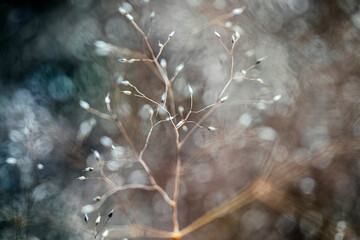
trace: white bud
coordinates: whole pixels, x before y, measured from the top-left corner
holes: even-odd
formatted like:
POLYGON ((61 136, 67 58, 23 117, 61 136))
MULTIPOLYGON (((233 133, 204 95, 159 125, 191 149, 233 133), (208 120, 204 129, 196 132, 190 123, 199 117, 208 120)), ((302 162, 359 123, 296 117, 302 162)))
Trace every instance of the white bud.
POLYGON ((264 83, 262 79, 261 78, 257 78, 256 81, 258 81, 260 83, 264 83))
POLYGON ((127 12, 124 8, 120 7, 118 9, 121 14, 123 15, 127 14, 127 12))
POLYGON ((151 18, 149 19, 154 19, 155 15, 155 13, 156 12, 152 11, 149 16, 151 18))
POLYGON ((160 61, 160 65, 162 68, 166 68, 167 66, 167 64, 166 59, 161 59, 160 61))
POLYGON ((273 101, 275 101, 275 102, 280 100, 282 97, 282 95, 278 94, 280 95, 277 95, 273 97, 273 101))
POLYGON ((127 95, 131 95, 133 93, 130 91, 123 91, 123 93, 125 93, 127 95))
POLYGON ((133 16, 128 13, 127 12, 126 16, 129 21, 133 21, 133 16))
POLYGON ((168 36, 170 39, 175 33, 175 31, 171 32, 168 36))
POLYGON ((176 128, 178 128, 185 123, 185 120, 183 120, 179 121, 176 125, 176 128))
POLYGON ((84 169, 84 171, 89 172, 93 171, 95 169, 92 167, 88 167, 84 169))
POLYGON ((236 31, 235 32, 235 36, 238 40, 240 37, 240 33, 236 31))
POLYGON ((40 170, 44 169, 44 165, 40 163, 38 165, 37 163, 37 168, 40 170))
POLYGON ((129 81, 125 81, 127 80, 118 82, 119 85, 123 85, 126 86, 130 85, 129 81))
POLYGON ((217 129, 215 127, 209 126, 207 129, 210 131, 216 131, 217 129))
POLYGON ((154 113, 154 111, 152 107, 149 107, 149 114, 151 117, 154 113))
POLYGON ((136 59, 132 59, 128 60, 128 63, 132 63, 135 62, 136 59))
POLYGON ((100 155, 98 151, 96 150, 94 150, 93 153, 97 161, 100 161, 100 155))
POLYGON ((12 165, 16 164, 17 163, 17 159, 10 157, 6 159, 6 163, 12 165))
POLYGON ((183 106, 179 106, 178 109, 180 115, 182 116, 184 111, 184 107, 183 106))
POLYGON ((84 216, 84 220, 87 224, 89 219, 87 214, 85 214, 84 216))
POLYGON ((99 196, 95 196, 97 197, 93 198, 93 201, 100 201, 101 199, 101 197, 99 196))
POLYGON ((220 40, 221 36, 218 32, 214 31, 215 36, 219 38, 220 40))
POLYGON ((190 95, 193 95, 193 90, 191 86, 190 85, 189 83, 188 88, 190 95))
POLYGON ((111 218, 113 215, 115 209, 113 209, 109 212, 108 217, 109 218, 111 218))
POLYGON ((90 105, 86 102, 82 100, 80 100, 79 103, 82 108, 86 110, 88 110, 90 107, 90 105))
POLYGON ((184 67, 184 64, 182 63, 180 64, 176 67, 175 72, 177 72, 177 73, 181 71, 184 67))
POLYGON ((100 56, 105 56, 109 54, 110 53, 111 45, 103 41, 96 41, 94 45, 95 45, 96 49, 95 47, 95 52, 100 56))
POLYGON ((109 92, 105 98, 105 102, 106 104, 110 104, 110 101, 109 92))
POLYGON ((162 48, 164 46, 159 40, 158 44, 159 48, 162 48))
POLYGON ((161 102, 165 102, 165 101, 167 97, 167 93, 165 92, 164 92, 161 97, 161 102))
POLYGON ((119 62, 124 63, 128 61, 126 58, 122 58, 118 59, 119 62))
POLYGON ((236 42, 236 38, 234 34, 233 34, 231 38, 232 43, 235 43, 236 42))
POLYGON ((257 60, 256 63, 257 64, 259 64, 267 58, 267 56, 263 57, 257 60))
POLYGON ((243 75, 246 75, 246 70, 242 69, 244 70, 241 71, 243 75))
POLYGON ((102 234, 103 239, 104 238, 108 236, 109 232, 109 231, 107 228, 102 234))
POLYGON ((183 125, 182 128, 183 131, 186 132, 188 131, 188 127, 185 125, 183 125))
POLYGON ((225 96, 221 98, 220 101, 221 103, 225 102, 228 98, 228 96, 225 96))
POLYGON ((237 8, 233 9, 232 13, 235 15, 241 15, 239 14, 243 13, 244 9, 244 7, 240 8, 237 8))
POLYGON ((78 180, 85 181, 86 179, 86 177, 85 176, 81 176, 77 178, 78 180))
POLYGON ((101 220, 101 216, 99 215, 96 220, 95 223, 97 226, 99 224, 101 220))
POLYGON ((111 148, 114 152, 115 150, 116 149, 114 145, 111 145, 111 148))
POLYGON ((175 118, 174 117, 174 116, 170 116, 172 117, 168 117, 164 120, 169 121, 175 118))

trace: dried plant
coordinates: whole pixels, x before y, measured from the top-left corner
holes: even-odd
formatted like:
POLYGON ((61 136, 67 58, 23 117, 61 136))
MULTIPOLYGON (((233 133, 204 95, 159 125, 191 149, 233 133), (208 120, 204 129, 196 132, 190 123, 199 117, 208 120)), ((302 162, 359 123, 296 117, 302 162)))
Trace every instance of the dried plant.
MULTIPOLYGON (((299 165, 292 162, 278 163, 273 156, 277 148, 276 142, 265 150, 270 154, 257 166, 255 176, 252 182, 244 185, 239 192, 212 210, 204 214, 183 228, 180 228, 179 219, 179 195, 182 177, 186 177, 186 171, 191 168, 193 163, 215 152, 225 151, 229 144, 243 137, 251 138, 251 131, 238 133, 233 130, 223 131, 215 138, 197 149, 193 155, 189 157, 187 151, 187 143, 196 131, 203 131, 218 132, 220 127, 206 125, 206 120, 220 107, 224 105, 231 106, 242 104, 252 105, 265 104, 274 104, 281 99, 281 95, 277 95, 268 101, 264 99, 243 101, 229 99, 226 93, 234 80, 240 79, 264 83, 261 79, 248 76, 249 72, 258 66, 265 58, 259 59, 249 67, 242 71, 240 76, 235 74, 235 53, 238 42, 241 38, 239 33, 235 32, 231 38, 230 49, 227 43, 217 31, 213 32, 231 60, 229 77, 218 94, 215 102, 196 110, 194 106, 194 91, 189 83, 188 92, 190 97, 188 110, 177 103, 173 88, 173 84, 179 74, 186 69, 186 64, 181 64, 176 67, 171 77, 166 70, 167 64, 165 60, 160 58, 166 46, 175 35, 175 31, 171 32, 164 43, 158 43, 159 51, 156 53, 149 40, 150 28, 147 33, 137 24, 132 15, 120 7, 119 11, 129 22, 141 36, 146 45, 149 57, 136 51, 118 47, 102 41, 96 42, 96 51, 104 55, 110 53, 124 55, 128 58, 120 58, 119 62, 123 64, 134 64, 145 63, 155 75, 161 79, 164 86, 163 94, 160 99, 146 95, 141 87, 136 86, 132 81, 119 77, 114 84, 114 92, 105 96, 105 103, 106 111, 101 111, 92 107, 86 100, 80 100, 80 106, 92 114, 115 123, 132 152, 130 160, 138 163, 147 174, 150 184, 131 184, 119 185, 107 175, 104 166, 111 161, 122 161, 118 159, 106 161, 96 149, 93 154, 97 161, 96 165, 84 169, 86 175, 78 177, 82 181, 99 180, 105 182, 111 188, 107 192, 94 198, 95 204, 85 205, 82 210, 85 214, 84 219, 85 223, 95 239, 100 236, 104 239, 136 238, 141 237, 175 239, 180 239, 204 226, 237 210, 257 201, 262 202, 274 209, 285 214, 293 211, 286 207, 296 205, 296 211, 302 211, 313 208, 293 198, 284 191, 283 187, 305 173, 314 162, 322 160, 321 155, 328 150, 329 146, 319 151, 318 155, 312 155, 305 164, 299 165), (156 191, 172 209, 172 231, 167 231, 150 227, 137 223, 117 227, 106 225, 115 213, 112 209, 105 218, 99 215, 95 219, 89 219, 88 214, 98 211, 103 205, 107 199, 122 191, 131 189, 139 189, 147 191, 156 191), (174 177, 172 195, 159 183, 144 155, 152 141, 151 136, 159 125, 165 125, 170 128, 172 132, 165 132, 174 143, 176 151, 174 155, 176 159, 176 166, 170 174, 174 177), (135 143, 118 113, 120 93, 125 97, 141 99, 148 105, 148 117, 150 124, 143 146, 139 148, 135 143), (187 157, 187 161, 183 163, 183 155, 187 157)), ((201 31, 214 24, 221 25, 223 20, 242 13, 245 8, 237 8, 227 14, 222 15, 201 26, 193 29, 194 33, 201 31)), ((116 152, 116 145, 111 145, 112 150, 116 152)), ((151 12, 150 19, 154 18, 155 14, 151 12)), ((158 149, 159 152, 166 149, 158 149)))

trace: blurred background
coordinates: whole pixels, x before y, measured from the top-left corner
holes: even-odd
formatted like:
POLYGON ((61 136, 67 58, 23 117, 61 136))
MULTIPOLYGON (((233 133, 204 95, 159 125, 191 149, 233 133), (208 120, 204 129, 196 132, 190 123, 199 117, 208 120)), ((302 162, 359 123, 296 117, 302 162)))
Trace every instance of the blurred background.
MULTIPOLYGON (((143 63, 121 64, 117 59, 149 54, 142 37, 118 10, 119 6, 130 12, 140 27, 150 32, 149 40, 157 54, 159 41, 164 44, 170 32, 177 31, 160 57, 169 75, 173 76, 176 66, 183 63, 185 67, 173 83, 176 107, 183 106, 186 113, 190 105, 188 83, 194 89, 194 109, 198 110, 214 102, 230 75, 231 59, 214 34, 216 30, 230 49, 233 31, 241 33, 235 49, 235 77, 261 58, 268 57, 248 73, 250 77, 261 78, 263 82, 235 79, 226 93, 229 103, 218 109, 203 125, 218 128, 215 132, 198 129, 181 152, 184 164, 179 203, 180 228, 184 227, 246 187, 265 172, 282 180, 281 166, 291 166, 288 177, 280 184, 283 198, 254 202, 190 234, 186 239, 360 239, 360 54, 360 0, 127 0, 57 0, 39 1, 13 0, 0 2, 0 239, 94 239, 83 220, 84 205, 93 204, 93 198, 112 188, 99 181, 80 181, 75 178, 84 175, 83 169, 96 164, 93 150, 97 150, 106 161, 105 174, 117 184, 138 183, 149 184, 147 176, 138 164, 115 124, 92 115, 79 107, 79 99, 106 113, 104 98, 109 93, 112 100, 115 96, 114 87, 118 79, 130 81, 148 96, 158 101, 166 88, 152 68, 143 63), (213 20, 240 7, 245 7, 244 14, 213 20), (281 94, 280 100, 273 104, 265 104, 257 100, 270 101, 281 94), (306 166, 300 175, 290 170, 306 166), (152 21, 149 17, 154 10, 156 16, 152 21), (252 105, 243 103, 252 99, 252 105)), ((164 230, 172 231, 171 210, 158 193, 129 189, 106 201, 99 210, 89 214, 90 222, 94 222, 98 214, 105 215, 115 207, 114 217, 107 225, 115 226, 137 223, 164 230)), ((173 191, 174 172, 176 161, 171 125, 164 124, 155 129, 144 157, 158 182, 169 194, 173 191)), ((155 105, 131 96, 119 95, 117 111, 137 150, 142 150, 149 127, 148 110, 155 105)), ((190 119, 196 121, 200 118, 200 113, 190 119)), ((181 138, 186 134, 186 128, 181 129, 181 138)))

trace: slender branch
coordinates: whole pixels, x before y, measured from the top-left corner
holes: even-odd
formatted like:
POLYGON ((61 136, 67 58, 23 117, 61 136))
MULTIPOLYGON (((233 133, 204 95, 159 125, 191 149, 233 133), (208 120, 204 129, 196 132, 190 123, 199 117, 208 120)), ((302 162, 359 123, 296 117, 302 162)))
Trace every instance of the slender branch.
POLYGON ((173 211, 173 218, 172 216, 174 226, 173 230, 175 233, 179 232, 178 213, 178 208, 177 204, 179 195, 180 182, 181 168, 181 160, 179 155, 178 153, 176 169, 175 181, 174 185, 175 185, 173 197, 173 200, 175 204, 173 211))
MULTIPOLYGON (((198 121, 198 124, 201 125, 215 110, 218 105, 217 103, 221 103, 221 99, 223 96, 223 95, 229 86, 233 79, 234 69, 234 50, 237 40, 232 44, 231 55, 231 62, 230 77, 220 93, 215 104, 213 104, 209 111, 198 121)), ((180 149, 184 144, 193 134, 197 129, 199 125, 195 125, 184 138, 179 144, 180 144, 180 149)))

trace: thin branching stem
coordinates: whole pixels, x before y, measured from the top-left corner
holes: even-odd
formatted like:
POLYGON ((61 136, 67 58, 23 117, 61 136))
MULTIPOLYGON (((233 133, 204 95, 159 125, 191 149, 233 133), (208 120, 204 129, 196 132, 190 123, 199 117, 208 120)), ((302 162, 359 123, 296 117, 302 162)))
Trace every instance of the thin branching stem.
MULTIPOLYGON (((236 41, 232 44, 232 48, 230 53, 231 55, 231 62, 230 77, 217 98, 217 103, 214 104, 212 106, 210 109, 198 122, 199 125, 202 125, 202 124, 215 110, 218 105, 219 104, 216 104, 222 102, 220 101, 228 87, 233 79, 234 67, 234 50, 236 42, 236 41)), ((198 127, 198 125, 195 125, 183 139, 179 144, 180 144, 180 149, 184 144, 193 134, 197 129, 198 127)))

